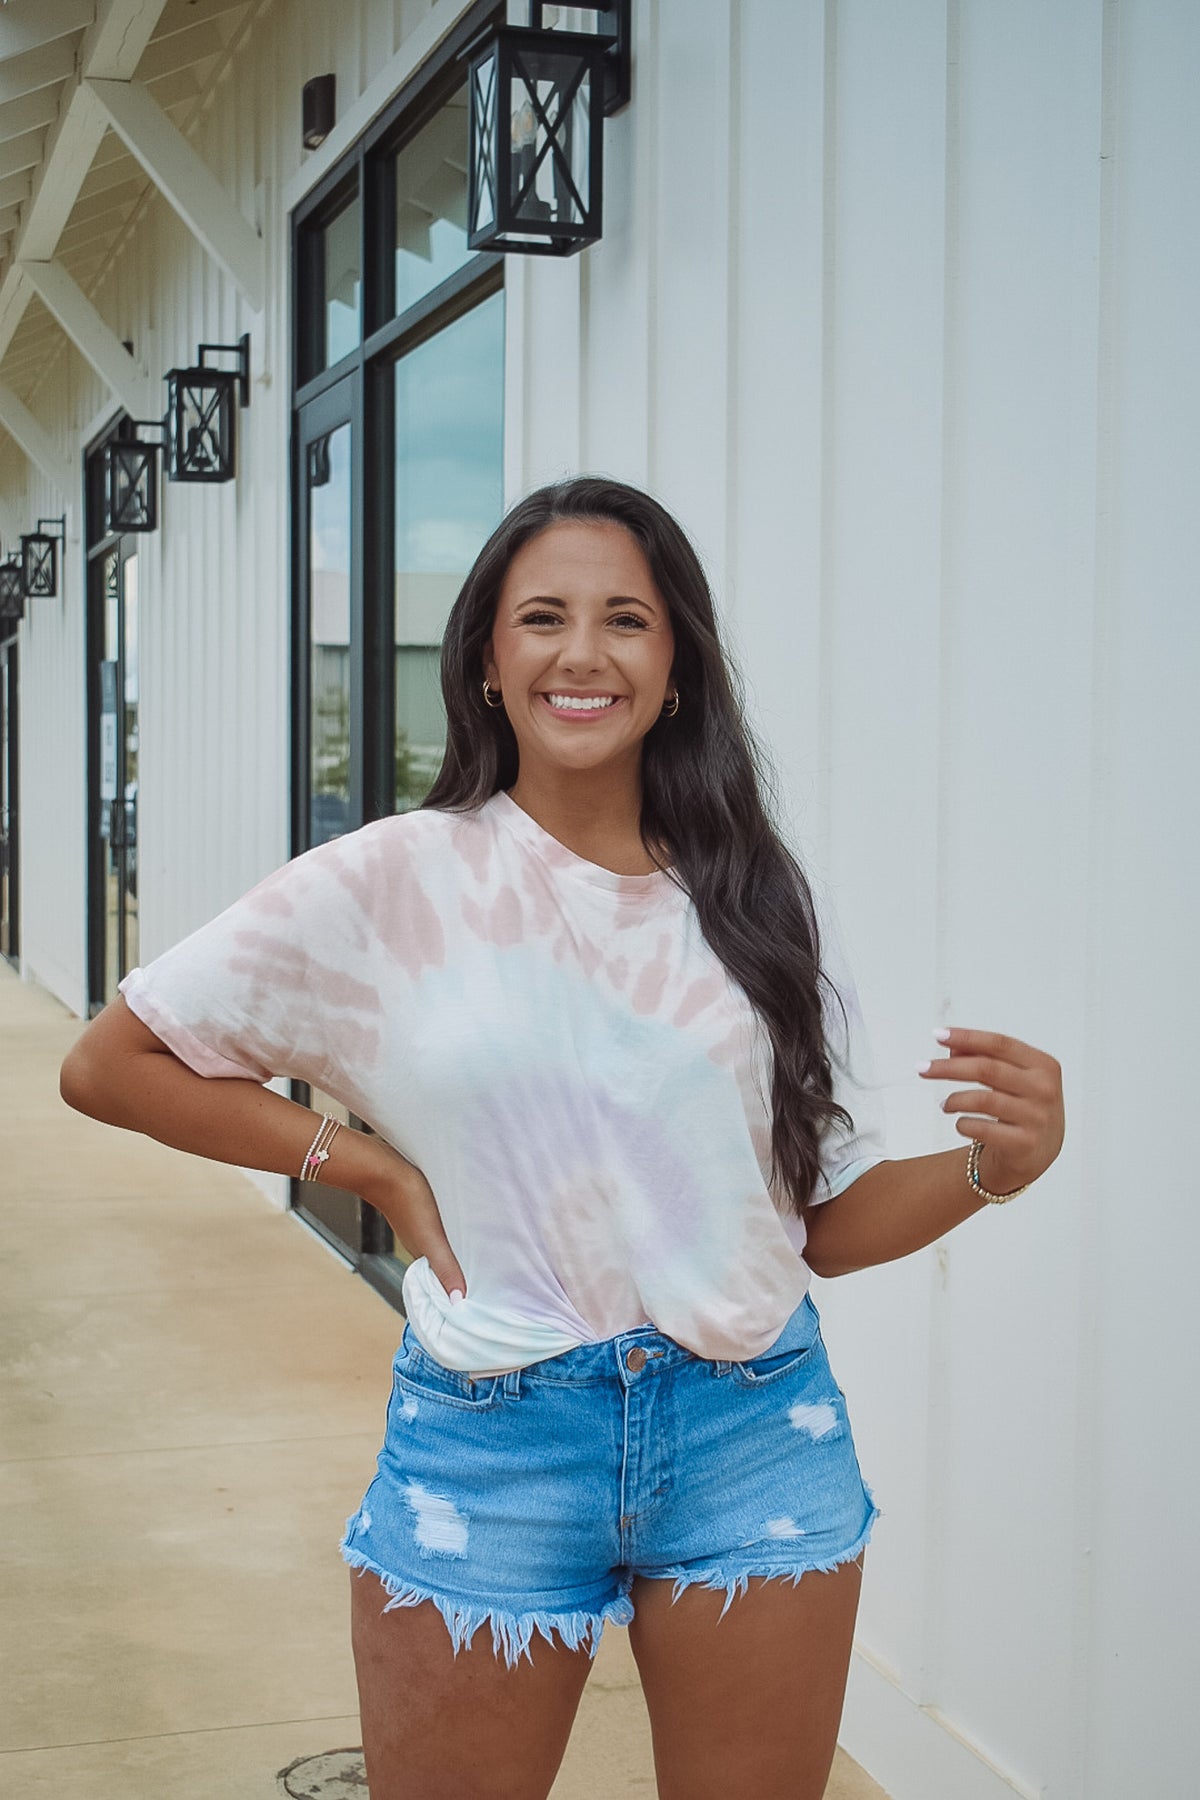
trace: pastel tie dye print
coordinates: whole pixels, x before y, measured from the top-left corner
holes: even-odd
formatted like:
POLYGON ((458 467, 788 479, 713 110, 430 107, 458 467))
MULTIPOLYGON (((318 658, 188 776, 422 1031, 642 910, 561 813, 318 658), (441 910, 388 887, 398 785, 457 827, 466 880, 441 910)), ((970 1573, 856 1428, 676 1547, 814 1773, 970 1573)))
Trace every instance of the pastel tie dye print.
MULTIPOLYGON (((120 983, 128 1006, 189 1066, 204 1076, 303 1079, 334 1095, 426 1174, 468 1284, 467 1299, 454 1306, 422 1256, 405 1270, 403 1304, 418 1341, 446 1367, 479 1373, 519 1367, 648 1322, 703 1358, 751 1359, 769 1349, 809 1288, 803 1222, 780 1210, 769 1186, 771 1041, 743 993, 703 938, 691 899, 667 873, 622 877, 569 851, 502 790, 470 813, 419 809, 377 821, 295 858, 190 936, 120 983)), ((817 1201, 832 1197, 886 1153, 854 985, 825 955, 825 967, 847 1010, 827 1009, 837 1097, 855 1119, 855 1131, 826 1134, 817 1201)))

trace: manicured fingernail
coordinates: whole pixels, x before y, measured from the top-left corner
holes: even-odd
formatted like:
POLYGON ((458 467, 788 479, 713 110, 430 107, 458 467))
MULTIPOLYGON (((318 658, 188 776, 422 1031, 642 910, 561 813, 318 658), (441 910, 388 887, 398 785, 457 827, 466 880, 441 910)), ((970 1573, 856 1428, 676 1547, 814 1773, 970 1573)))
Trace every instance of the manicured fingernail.
POLYGON ((921 1074, 927 1073, 932 1066, 931 1062, 927 1061, 917 1065, 917 1072, 921 1074))
POLYGON ((464 1291, 458 1288, 456 1288, 450 1291, 449 1296, 451 1303, 456 1304, 464 1300, 465 1296, 464 1291))
POLYGON ((939 1028, 934 1031, 934 1035, 937 1040, 944 1043, 948 1042, 951 1036, 951 1028, 939 1028))

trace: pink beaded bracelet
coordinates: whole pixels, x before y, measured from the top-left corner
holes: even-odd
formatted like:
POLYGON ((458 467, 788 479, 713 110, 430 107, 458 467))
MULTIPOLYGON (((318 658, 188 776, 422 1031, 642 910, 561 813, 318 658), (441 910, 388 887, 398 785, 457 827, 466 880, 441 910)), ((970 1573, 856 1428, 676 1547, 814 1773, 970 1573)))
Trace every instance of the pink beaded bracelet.
POLYGON ((317 1180, 322 1166, 328 1158, 330 1146, 342 1123, 326 1113, 322 1118, 322 1122, 304 1159, 299 1177, 300 1182, 317 1180))

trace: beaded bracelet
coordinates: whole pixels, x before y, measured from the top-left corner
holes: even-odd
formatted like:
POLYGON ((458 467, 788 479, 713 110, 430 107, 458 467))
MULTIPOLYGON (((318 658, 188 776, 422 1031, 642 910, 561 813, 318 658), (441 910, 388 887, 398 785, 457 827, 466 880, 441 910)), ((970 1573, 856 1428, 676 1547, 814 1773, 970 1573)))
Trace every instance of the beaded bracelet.
POLYGON ((316 1181, 323 1165, 328 1158, 330 1146, 342 1123, 330 1115, 324 1114, 319 1128, 303 1161, 299 1177, 300 1181, 316 1181))
POLYGON ((967 1170, 967 1179, 974 1192, 988 1202, 996 1204, 1003 1203, 1026 1191, 1030 1184, 1026 1184, 1005 1194, 994 1194, 985 1189, 979 1181, 978 1172, 979 1155, 984 1146, 979 1140, 972 1140, 968 1151, 967 1170))

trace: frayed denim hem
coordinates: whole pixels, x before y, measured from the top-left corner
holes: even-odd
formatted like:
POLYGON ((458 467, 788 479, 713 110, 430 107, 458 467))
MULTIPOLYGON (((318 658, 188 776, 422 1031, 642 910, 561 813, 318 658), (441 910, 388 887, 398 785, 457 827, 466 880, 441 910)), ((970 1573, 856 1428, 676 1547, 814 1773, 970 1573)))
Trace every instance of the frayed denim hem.
POLYGON ((853 1544, 834 1558, 821 1562, 810 1562, 798 1568, 793 1564, 782 1568, 778 1562, 753 1564, 740 1570, 736 1576, 727 1577, 718 1570, 695 1571, 674 1567, 653 1571, 643 1570, 638 1573, 657 1579, 675 1579, 670 1602, 675 1603, 686 1588, 698 1585, 708 1589, 726 1589, 726 1599, 717 1620, 723 1619, 734 1597, 745 1593, 751 1577, 787 1578, 796 1586, 803 1575, 813 1572, 830 1572, 859 1556, 870 1540, 874 1523, 882 1515, 869 1488, 863 1483, 870 1510, 863 1529, 853 1544))
POLYGON ((434 1603, 449 1631, 455 1658, 465 1643, 467 1649, 480 1625, 490 1622, 494 1655, 498 1656, 503 1648, 507 1667, 513 1668, 524 1654, 532 1664, 530 1641, 535 1630, 554 1646, 553 1632, 559 1633, 563 1643, 554 1647, 587 1648, 591 1660, 597 1655, 605 1622, 626 1626, 633 1617, 633 1607, 626 1592, 615 1597, 595 1613, 579 1610, 558 1614, 542 1612, 507 1613, 488 1605, 457 1600, 397 1579, 361 1552, 351 1549, 344 1540, 340 1548, 343 1559, 354 1570, 373 1573, 391 1596, 384 1610, 417 1605, 428 1599, 434 1603))

